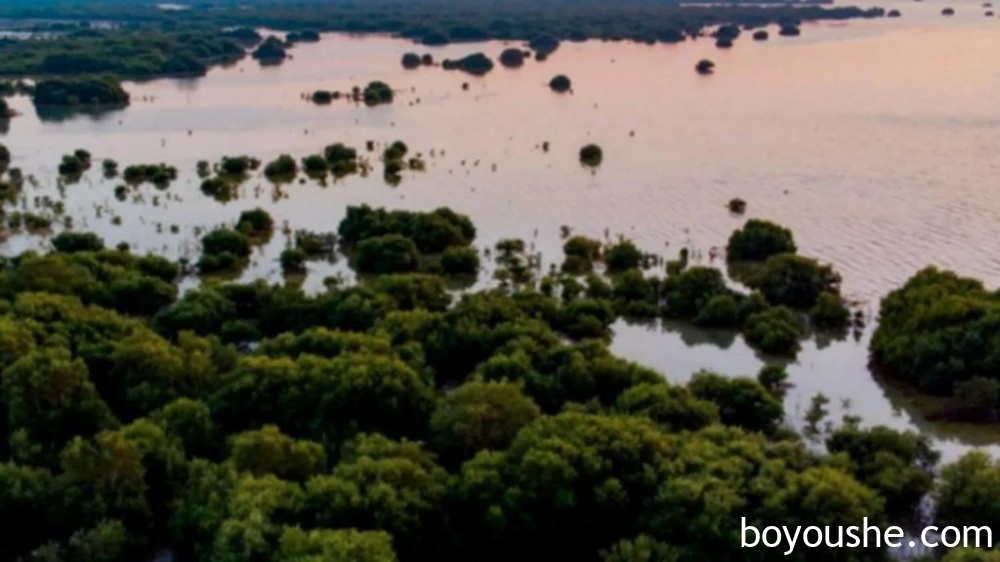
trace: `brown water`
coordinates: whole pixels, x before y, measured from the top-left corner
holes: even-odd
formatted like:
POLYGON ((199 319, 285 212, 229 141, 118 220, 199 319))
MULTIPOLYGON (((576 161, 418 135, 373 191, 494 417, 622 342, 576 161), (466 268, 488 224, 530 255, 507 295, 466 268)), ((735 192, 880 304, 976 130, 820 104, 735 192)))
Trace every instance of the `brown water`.
MULTIPOLYGON (((298 45, 283 66, 263 68, 250 59, 197 80, 164 80, 126 85, 134 101, 127 110, 57 122, 40 122, 26 97, 11 100, 21 113, 1 139, 14 153, 14 164, 38 180, 21 205, 32 209, 36 196, 62 197, 76 228, 97 231, 111 244, 126 240, 135 248, 194 258, 199 228, 234 221, 241 209, 260 205, 294 228, 334 231, 348 203, 427 209, 445 205, 470 215, 479 227, 482 247, 509 236, 525 237, 550 261, 559 258, 560 224, 593 236, 626 234, 648 250, 673 256, 684 245, 705 256, 746 219, 728 214, 724 204, 734 196, 748 201, 748 216, 771 218, 794 229, 801 251, 833 263, 843 273, 845 292, 873 314, 879 297, 925 265, 935 264, 1000 285, 1000 246, 995 235, 1000 219, 1000 191, 995 187, 1000 158, 1000 18, 985 18, 979 2, 884 3, 903 10, 903 18, 803 26, 803 36, 753 43, 746 35, 729 51, 717 50, 709 39, 671 46, 592 42, 564 44, 548 61, 510 70, 499 67, 482 79, 431 67, 405 72, 398 62, 404 51, 432 52, 437 60, 480 50, 494 57, 506 46, 500 42, 427 49, 391 38, 330 35, 318 44, 298 45), (386 186, 379 172, 322 186, 309 182, 276 188, 259 176, 245 183, 242 199, 222 205, 199 193, 195 162, 246 153, 268 161, 284 151, 300 158, 338 140, 362 149, 366 140, 384 143, 398 139, 426 156, 427 172, 406 172, 400 187, 386 186), (163 193, 145 185, 125 203, 113 198, 114 181, 102 180, 98 164, 79 184, 56 188, 59 156, 78 148, 127 164, 165 162, 178 166, 182 177, 163 193), (348 90, 378 78, 399 91, 394 105, 370 108, 339 101, 325 108, 303 101, 300 94, 318 89, 348 90), (604 147, 604 162, 595 173, 579 166, 577 150, 591 141, 604 147), (573 79, 573 93, 556 95, 545 84, 559 72, 573 79), (700 77, 692 68, 701 57, 716 61, 716 74, 700 77), (957 8, 952 19, 938 15, 946 4, 957 8)), ((896 397, 875 383, 866 369, 866 340, 834 342, 822 350, 810 342, 790 369, 797 387, 789 396, 790 416, 799 420, 815 391, 830 395, 835 420, 846 411, 870 422, 927 429, 950 455, 983 438, 925 424, 896 397)), ((737 337, 725 350, 717 343, 690 344, 701 332, 632 327, 618 324, 615 350, 682 380, 703 366, 734 374, 755 372, 761 361, 737 337)), ((279 234, 256 255, 244 277, 280 277, 277 255, 287 240, 279 234)), ((44 238, 17 234, 0 247, 5 254, 46 245, 44 238)), ((332 272, 348 273, 342 266, 311 264, 310 287, 332 272)))

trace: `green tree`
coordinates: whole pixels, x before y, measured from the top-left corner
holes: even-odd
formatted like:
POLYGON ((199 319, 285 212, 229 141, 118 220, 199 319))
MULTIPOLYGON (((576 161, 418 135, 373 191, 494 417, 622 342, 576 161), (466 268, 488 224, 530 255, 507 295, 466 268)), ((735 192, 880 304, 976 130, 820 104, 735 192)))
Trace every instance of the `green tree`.
POLYGON ((643 258, 643 254, 633 242, 629 240, 623 240, 615 244, 608 246, 604 251, 604 262, 609 272, 616 273, 639 267, 642 263, 643 258))
POLYGON ((64 445, 77 435, 91 435, 102 429, 110 427, 115 421, 108 407, 99 395, 89 377, 87 366, 81 359, 74 359, 66 349, 54 347, 47 349, 34 351, 20 358, 2 372, 2 392, 12 447, 17 443, 20 455, 25 455, 25 459, 43 463, 52 462, 64 445))
POLYGON ((793 354, 799 349, 798 339, 804 334, 804 328, 796 313, 792 310, 784 306, 775 306, 749 316, 746 321, 744 335, 748 343, 767 353, 784 354, 793 354))
POLYGON ((308 441, 298 440, 283 434, 276 426, 266 425, 260 430, 243 432, 232 436, 230 446, 230 459, 238 470, 250 472, 256 476, 272 474, 286 480, 304 480, 325 470, 326 459, 324 450, 320 444, 308 441))
POLYGON ((694 375, 688 385, 691 392, 697 398, 717 404, 721 423, 742 427, 750 431, 759 431, 773 434, 784 416, 783 404, 755 380, 748 378, 730 378, 710 372, 701 372, 694 375))
POLYGON ((538 407, 529 397, 524 396, 521 385, 512 382, 472 380, 447 393, 438 403, 430 419, 430 440, 446 460, 455 461, 468 459, 481 450, 502 450, 506 448, 521 428, 535 420, 540 414, 538 407))
POLYGON ((172 401, 150 415, 150 419, 159 425, 168 433, 180 439, 188 456, 199 456, 204 457, 211 456, 217 451, 217 429, 212 419, 212 414, 207 404, 199 400, 183 397, 172 401))
POLYGON ((266 210, 259 208, 242 211, 236 224, 236 230, 246 236, 259 238, 268 236, 273 232, 274 226, 274 220, 266 210))
POLYGON ((452 247, 445 250, 441 257, 440 262, 442 271, 446 274, 451 275, 475 275, 478 271, 480 266, 480 262, 478 254, 475 249, 466 247, 452 247))
MULTIPOLYGON (((839 293, 840 277, 830 266, 821 264, 813 259, 791 254, 778 254, 768 258, 760 269, 746 280, 748 285, 760 291, 771 304, 782 305, 803 309, 816 306, 820 296, 825 293, 829 293, 835 298, 839 293)), ((825 308, 836 304, 825 302, 825 308)))
POLYGON ((56 251, 67 253, 84 252, 96 252, 104 249, 104 242, 100 237, 93 233, 88 232, 80 233, 65 231, 52 238, 51 242, 56 251))
POLYGON ((397 558, 392 546, 393 540, 390 534, 380 531, 360 531, 352 529, 344 529, 332 530, 324 529, 305 531, 295 527, 285 529, 281 538, 278 560, 285 562, 396 562, 397 558))
POLYGON ((127 559, 129 544, 129 537, 127 529, 121 521, 115 520, 103 520, 92 528, 78 531, 69 539, 70 559, 82 562, 119 562, 127 559))
POLYGON ((56 532, 55 523, 59 518, 56 507, 59 501, 57 495, 59 491, 49 470, 6 462, 0 465, 0 523, 7 529, 17 529, 18 533, 8 532, 0 543, 0 558, 14 560, 28 553, 30 549, 47 541, 56 532))
POLYGON ((727 249, 727 259, 731 261, 763 261, 772 256, 784 253, 796 253, 796 247, 792 233, 789 229, 768 221, 757 219, 750 219, 745 223, 744 227, 733 232, 728 242, 727 249))
POLYGON ((852 472, 857 479, 884 498, 886 511, 890 516, 901 517, 912 514, 923 497, 932 490, 932 470, 939 457, 927 438, 911 432, 899 432, 883 426, 861 429, 854 425, 847 425, 834 432, 827 440, 827 448, 832 453, 845 453, 850 460, 852 472))
POLYGON ((660 383, 646 383, 633 386, 621 394, 615 404, 615 410, 625 414, 639 416, 650 419, 668 431, 697 430, 719 421, 719 408, 715 403, 697 398, 687 388, 660 383))
POLYGON ((850 312, 844 304, 841 298, 835 293, 828 291, 824 291, 818 295, 815 306, 810 310, 810 318, 813 325, 821 329, 836 330, 844 330, 848 327, 850 320, 850 312))
POLYGON ((415 271, 419 268, 420 254, 414 242, 408 238, 397 234, 391 234, 362 240, 356 247, 354 256, 355 266, 359 272, 376 274, 397 273, 415 271))
POLYGON ((433 548, 440 538, 435 536, 435 521, 441 521, 446 491, 446 474, 417 443, 393 441, 378 435, 361 435, 345 452, 341 461, 328 476, 316 476, 306 484, 306 513, 319 527, 376 529, 390 533, 401 556, 418 552, 420 548, 433 548))
POLYGON ((965 525, 977 526, 986 525, 996 528, 1000 523, 1000 466, 998 461, 983 451, 974 451, 965 454, 956 461, 943 467, 940 473, 934 492, 938 520, 943 524, 960 526, 965 525))

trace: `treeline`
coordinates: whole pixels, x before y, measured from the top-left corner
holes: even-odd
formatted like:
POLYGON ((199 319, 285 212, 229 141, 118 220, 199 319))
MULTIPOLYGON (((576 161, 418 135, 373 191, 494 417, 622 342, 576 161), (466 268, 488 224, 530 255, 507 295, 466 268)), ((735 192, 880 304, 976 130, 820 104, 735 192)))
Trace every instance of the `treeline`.
MULTIPOLYGON (((0 42, 0 74, 107 72, 133 77, 204 73, 206 66, 243 55, 242 50, 218 30, 239 26, 289 30, 293 40, 315 40, 317 31, 393 34, 429 45, 490 40, 538 41, 627 40, 646 42, 675 42, 703 34, 704 29, 728 23, 745 29, 772 24, 796 26, 803 21, 880 17, 885 13, 880 8, 826 7, 796 3, 763 6, 719 5, 681 6, 671 2, 624 2, 610 3, 555 0, 542 3, 526 2, 478 3, 450 0, 399 3, 393 0, 373 0, 361 4, 349 2, 307 2, 293 4, 258 0, 235 7, 229 3, 199 3, 180 11, 162 11, 152 5, 99 2, 30 6, 11 5, 0 9, 0 15, 18 19, 64 19, 84 21, 105 20, 130 22, 124 30, 104 31, 86 29, 65 34, 63 28, 54 39, 0 42), (129 31, 128 26, 139 26, 141 30, 129 31)), ((266 53, 272 61, 279 51, 272 45, 266 53)))
MULTIPOLYGON (((985 455, 971 453, 933 478, 937 455, 922 436, 880 428, 863 429, 849 420, 829 435, 826 455, 816 453, 783 425, 783 370, 769 367, 754 377, 732 378, 701 372, 687 386, 669 384, 661 374, 615 357, 608 350, 604 331, 588 332, 594 322, 607 322, 600 309, 635 300, 616 283, 607 296, 551 295, 528 282, 454 295, 436 274, 386 272, 309 296, 295 285, 207 284, 176 299, 181 267, 160 257, 132 255, 126 248, 107 249, 94 234, 65 232, 55 237, 49 254, 26 253, 0 262, 0 522, 7 531, 0 545, 0 559, 125 562, 167 547, 180 560, 215 561, 574 560, 630 561, 774 560, 776 551, 740 548, 740 517, 755 525, 856 525, 863 517, 882 525, 912 517, 925 493, 935 494, 941 524, 1000 524, 996 502, 1000 464, 985 455)), ((337 230, 347 246, 391 235, 429 252, 468 247, 476 232, 469 219, 446 209, 424 214, 355 207, 337 230)), ((614 277, 639 277, 643 256, 623 241, 606 248, 576 237, 566 242, 577 272, 599 264, 614 277)), ((819 549, 800 550, 786 558, 798 561, 883 560, 884 550, 819 549)), ((263 232, 274 226, 261 211, 242 216, 234 232, 263 232)), ((755 257, 793 255, 780 227, 766 227, 779 238, 751 236, 776 242, 755 257)), ((497 247, 510 275, 517 271, 522 245, 508 240, 497 247)), ((951 560, 985 560, 986 554, 964 553, 951 560)))
POLYGON ((17 76, 60 76, 109 74, 124 78, 148 78, 166 76, 196 76, 205 74, 210 66, 240 59, 246 54, 239 38, 216 29, 210 29, 186 23, 181 30, 169 26, 128 26, 118 29, 102 29, 86 28, 28 39, 0 39, 0 75, 17 76))

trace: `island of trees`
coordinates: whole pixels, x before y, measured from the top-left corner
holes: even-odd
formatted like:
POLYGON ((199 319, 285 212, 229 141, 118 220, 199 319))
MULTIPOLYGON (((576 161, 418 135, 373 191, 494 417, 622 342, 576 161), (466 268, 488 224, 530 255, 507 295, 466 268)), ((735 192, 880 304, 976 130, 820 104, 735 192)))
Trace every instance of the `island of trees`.
POLYGON ((130 97, 117 79, 109 76, 100 77, 54 78, 39 80, 32 89, 32 101, 36 106, 47 107, 64 107, 77 108, 100 107, 123 107, 129 105, 130 97))
POLYGON ((1000 294, 986 289, 980 281, 959 276, 952 272, 929 268, 916 274, 900 288, 883 299, 880 310, 880 322, 871 342, 872 360, 885 375, 916 387, 920 392, 945 399, 943 408, 937 413, 943 417, 997 422, 1000 411, 1000 294))

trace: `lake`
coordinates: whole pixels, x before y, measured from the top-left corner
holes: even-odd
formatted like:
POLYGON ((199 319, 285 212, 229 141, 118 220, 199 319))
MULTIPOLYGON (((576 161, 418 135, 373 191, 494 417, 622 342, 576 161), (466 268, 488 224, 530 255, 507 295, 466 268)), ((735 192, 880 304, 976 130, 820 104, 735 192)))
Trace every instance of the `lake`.
MULTIPOLYGON (((524 237, 547 263, 560 258, 560 225, 593 237, 627 235, 647 250, 672 258, 686 246, 702 264, 748 216, 775 220, 793 229, 801 252, 832 263, 844 276, 844 294, 873 318, 881 296, 930 263, 1000 285, 1000 192, 995 185, 1000 163, 1000 18, 986 18, 980 2, 927 1, 880 4, 902 10, 902 18, 803 25, 801 36, 754 42, 745 33, 730 50, 717 49, 710 37, 675 45, 589 42, 564 44, 547 60, 475 77, 434 66, 405 71, 399 61, 404 52, 432 53, 436 60, 482 51, 495 59, 508 44, 496 42, 427 48, 389 37, 326 35, 320 43, 297 45, 282 66, 262 67, 251 58, 202 78, 126 83, 133 104, 125 110, 58 121, 41 120, 25 96, 9 100, 19 113, 0 140, 11 148, 15 165, 36 180, 21 204, 28 211, 48 201, 62 201, 75 229, 96 231, 111 245, 125 241, 138 251, 155 251, 176 258, 197 256, 199 233, 214 225, 233 222, 241 210, 263 205, 281 226, 333 232, 349 204, 428 209, 446 205, 471 216, 479 229, 478 246, 487 248, 503 237, 524 237), (240 199, 222 204, 200 193, 195 162, 246 153, 267 161, 285 152, 299 159, 337 141, 362 149, 369 140, 382 144, 400 139, 426 158, 426 172, 405 172, 400 186, 386 185, 380 171, 318 185, 312 181, 276 187, 260 176, 243 184, 240 199), (146 184, 119 202, 99 167, 105 157, 127 164, 166 162, 179 168, 181 176, 164 192, 146 184), (320 107, 301 98, 317 89, 346 91, 373 80, 384 80, 397 91, 395 104, 371 108, 343 101, 320 107), (91 150, 96 164, 77 184, 58 186, 58 157, 79 148, 91 150), (578 164, 578 149, 589 142, 603 146, 604 162, 594 172, 578 164), (572 93, 555 94, 546 85, 556 73, 572 78, 572 93), (734 196, 748 201, 746 217, 729 214, 725 204, 734 196), (697 75, 693 66, 704 57, 717 63, 713 76, 697 75), (957 11, 950 19, 939 14, 946 5, 957 11)), ((799 425, 814 393, 829 395, 832 421, 848 413, 873 422, 928 432, 950 459, 972 446, 999 442, 1000 434, 929 424, 895 391, 876 382, 866 367, 868 332, 858 341, 807 342, 789 369, 794 385, 786 401, 790 420, 799 425)), ((730 374, 754 374, 763 362, 739 337, 674 325, 633 325, 617 322, 613 350, 682 381, 702 367, 730 374)), ((288 240, 278 234, 257 253, 243 277, 280 279, 279 253, 288 240)), ((2 242, 4 255, 47 246, 43 237, 19 233, 2 242)), ((310 264, 309 288, 318 288, 326 275, 350 272, 341 264, 310 264)))

